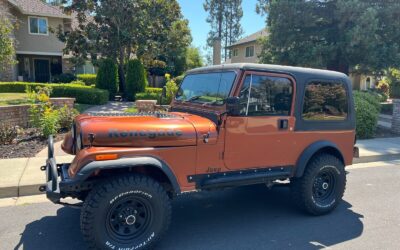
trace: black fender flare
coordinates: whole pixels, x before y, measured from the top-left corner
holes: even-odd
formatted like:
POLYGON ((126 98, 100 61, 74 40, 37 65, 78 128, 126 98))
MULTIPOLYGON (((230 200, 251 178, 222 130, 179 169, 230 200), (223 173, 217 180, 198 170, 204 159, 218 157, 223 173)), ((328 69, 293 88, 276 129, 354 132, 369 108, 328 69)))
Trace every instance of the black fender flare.
POLYGON ((324 141, 318 141, 313 143, 306 148, 302 153, 298 159, 296 163, 295 174, 294 172, 294 177, 298 177, 297 178, 302 176, 309 161, 319 150, 323 149, 327 149, 334 150, 335 153, 339 156, 341 161, 344 161, 343 155, 336 144, 332 142, 323 140, 324 141))
POLYGON ((179 184, 174 174, 171 169, 166 163, 161 160, 154 157, 148 156, 142 156, 144 157, 123 158, 115 160, 99 161, 94 161, 89 163, 83 167, 81 169, 76 175, 73 179, 73 182, 78 182, 83 183, 94 171, 99 170, 105 170, 127 168, 132 168, 140 166, 151 166, 159 168, 168 178, 171 183, 174 190, 177 194, 181 193, 179 184))

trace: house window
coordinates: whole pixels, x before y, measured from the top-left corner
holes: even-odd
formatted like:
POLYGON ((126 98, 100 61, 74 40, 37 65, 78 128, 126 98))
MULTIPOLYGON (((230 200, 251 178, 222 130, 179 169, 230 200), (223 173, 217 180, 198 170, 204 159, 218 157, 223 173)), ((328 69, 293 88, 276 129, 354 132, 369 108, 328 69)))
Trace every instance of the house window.
POLYGON ((246 47, 246 52, 245 56, 248 57, 253 57, 254 55, 254 46, 248 46, 250 47, 246 47))
POLYGON ((48 35, 48 22, 47 18, 33 17, 29 17, 29 32, 30 34, 41 35, 48 35))
POLYGON ((238 49, 233 49, 232 53, 233 57, 237 57, 238 55, 238 49))

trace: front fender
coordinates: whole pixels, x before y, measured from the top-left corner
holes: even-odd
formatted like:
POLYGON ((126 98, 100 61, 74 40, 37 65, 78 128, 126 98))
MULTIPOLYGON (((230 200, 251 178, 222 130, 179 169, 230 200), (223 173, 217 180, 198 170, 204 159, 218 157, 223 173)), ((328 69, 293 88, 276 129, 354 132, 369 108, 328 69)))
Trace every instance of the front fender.
POLYGON ((114 160, 102 161, 93 161, 82 167, 76 174, 73 180, 77 182, 82 182, 89 178, 96 170, 103 170, 127 168, 132 168, 140 166, 149 165, 159 168, 169 179, 176 193, 180 193, 180 187, 176 178, 174 174, 170 168, 166 163, 161 160, 154 157, 148 156, 140 156, 142 157, 123 158, 114 160))

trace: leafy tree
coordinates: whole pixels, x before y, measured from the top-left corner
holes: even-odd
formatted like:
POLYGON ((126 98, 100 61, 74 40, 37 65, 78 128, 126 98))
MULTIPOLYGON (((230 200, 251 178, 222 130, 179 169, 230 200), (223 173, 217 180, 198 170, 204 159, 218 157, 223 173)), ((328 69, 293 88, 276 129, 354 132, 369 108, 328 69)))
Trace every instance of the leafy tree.
POLYGON ((14 27, 11 20, 9 19, 12 18, 8 15, 7 14, 6 10, 6 6, 2 6, 5 4, 2 2, 0 2, 0 58, 0 70, 4 70, 8 67, 7 66, 17 63, 14 59, 15 53, 14 41, 11 36, 13 32, 14 27))
POLYGON ((243 34, 243 30, 240 23, 241 19, 243 16, 243 11, 241 5, 243 0, 206 0, 203 6, 205 11, 209 12, 209 17, 205 20, 211 25, 211 29, 208 35, 208 41, 207 39, 208 46, 212 47, 214 39, 217 38, 221 39, 223 49, 224 59, 227 59, 228 52, 226 47, 232 44, 237 41, 239 37, 243 34))
POLYGON ((127 97, 129 101, 133 101, 136 94, 140 92, 144 92, 147 84, 146 73, 143 65, 139 59, 135 59, 133 60, 129 60, 127 67, 127 75, 126 79, 127 83, 127 97))
POLYGON ((118 91, 118 74, 117 67, 113 60, 111 59, 102 59, 99 64, 99 69, 97 74, 96 83, 96 87, 102 89, 108 90, 109 92, 109 99, 112 100, 115 96, 115 95, 118 91))
POLYGON ((400 3, 392 1, 332 0, 321 1, 317 0, 301 0, 297 1, 277 0, 273 1, 259 0, 256 10, 261 14, 267 14, 267 25, 270 35, 264 42, 263 49, 259 60, 263 62, 326 68, 348 74, 351 69, 361 72, 370 71, 378 73, 390 66, 400 65, 400 47, 398 43, 400 36, 400 17, 400 3))
POLYGON ((99 56, 114 59, 118 65, 120 91, 126 94, 125 83, 125 65, 131 57, 136 56, 146 62, 150 62, 155 59, 164 60, 171 71, 179 73, 184 70, 185 52, 191 41, 190 31, 188 27, 188 21, 183 19, 179 5, 176 0, 117 0, 73 0, 69 1, 63 0, 67 11, 73 11, 80 24, 73 30, 66 33, 59 28, 58 35, 61 41, 67 42, 65 52, 73 54, 75 63, 81 63, 89 58, 95 63, 99 56))
POLYGON ((187 49, 186 56, 186 63, 187 69, 191 69, 204 66, 203 65, 203 60, 199 49, 195 47, 190 47, 187 49))

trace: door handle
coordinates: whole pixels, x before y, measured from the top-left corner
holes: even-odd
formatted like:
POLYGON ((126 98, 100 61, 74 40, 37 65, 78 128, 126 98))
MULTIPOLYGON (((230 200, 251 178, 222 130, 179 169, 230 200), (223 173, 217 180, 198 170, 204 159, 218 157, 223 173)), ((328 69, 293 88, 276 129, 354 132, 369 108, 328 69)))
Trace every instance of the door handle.
POLYGON ((278 128, 281 130, 287 130, 288 128, 288 119, 279 119, 278 122, 278 128))

